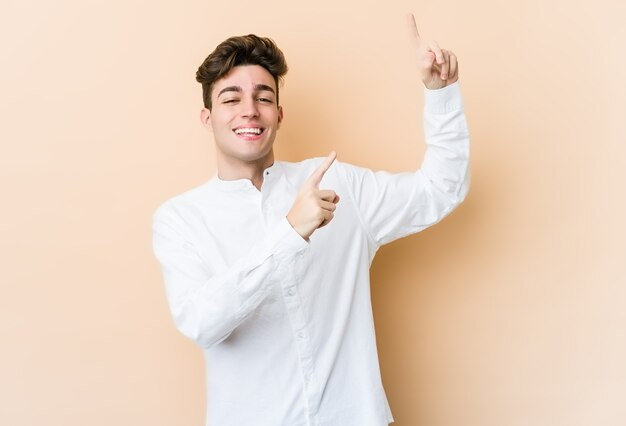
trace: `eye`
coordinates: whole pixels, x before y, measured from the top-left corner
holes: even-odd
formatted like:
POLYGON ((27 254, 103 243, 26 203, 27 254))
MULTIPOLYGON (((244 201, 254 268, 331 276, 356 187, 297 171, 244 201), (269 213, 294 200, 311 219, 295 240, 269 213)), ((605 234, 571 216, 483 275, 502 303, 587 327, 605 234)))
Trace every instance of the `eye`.
POLYGON ((257 101, 264 103, 272 103, 273 101, 274 100, 267 98, 261 97, 256 99, 258 100, 257 101))
POLYGON ((226 99, 221 103, 226 104, 230 104, 238 102, 238 99, 234 98, 228 98, 230 99, 226 99))

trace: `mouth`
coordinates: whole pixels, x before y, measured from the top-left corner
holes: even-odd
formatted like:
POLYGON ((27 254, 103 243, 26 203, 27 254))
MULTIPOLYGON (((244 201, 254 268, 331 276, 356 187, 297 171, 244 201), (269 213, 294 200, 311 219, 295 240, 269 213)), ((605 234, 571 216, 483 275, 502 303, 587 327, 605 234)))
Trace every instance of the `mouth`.
POLYGON ((265 132, 265 128, 259 127, 240 127, 232 130, 238 136, 245 138, 254 138, 258 137, 265 132))

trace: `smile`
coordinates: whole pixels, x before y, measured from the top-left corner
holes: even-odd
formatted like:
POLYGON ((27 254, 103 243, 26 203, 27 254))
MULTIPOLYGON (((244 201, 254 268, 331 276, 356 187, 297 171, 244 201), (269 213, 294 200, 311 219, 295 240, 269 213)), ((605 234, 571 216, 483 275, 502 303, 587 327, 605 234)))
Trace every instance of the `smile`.
POLYGON ((248 127, 244 127, 240 128, 234 129, 234 133, 238 135, 259 135, 263 132, 264 128, 248 127))

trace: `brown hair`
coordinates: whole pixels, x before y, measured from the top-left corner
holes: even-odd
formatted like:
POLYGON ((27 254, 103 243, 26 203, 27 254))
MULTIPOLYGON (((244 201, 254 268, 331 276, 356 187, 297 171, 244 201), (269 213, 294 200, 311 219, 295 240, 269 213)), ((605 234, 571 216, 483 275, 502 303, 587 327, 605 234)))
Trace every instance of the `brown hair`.
POLYGON ((245 36, 237 36, 231 37, 219 44, 215 49, 203 62, 196 73, 196 80, 202 84, 204 105, 208 110, 212 108, 211 96, 214 83, 221 78, 228 74, 233 67, 243 65, 259 65, 266 69, 274 78, 277 91, 276 96, 278 104, 278 86, 283 77, 287 73, 288 69, 283 53, 271 39, 250 34, 245 36))

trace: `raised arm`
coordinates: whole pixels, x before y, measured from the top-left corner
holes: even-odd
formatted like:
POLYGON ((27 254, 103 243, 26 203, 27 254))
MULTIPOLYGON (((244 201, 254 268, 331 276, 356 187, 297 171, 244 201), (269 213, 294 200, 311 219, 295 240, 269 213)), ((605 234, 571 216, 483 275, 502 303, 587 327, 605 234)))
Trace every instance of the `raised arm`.
POLYGON ((385 172, 378 172, 342 164, 339 171, 350 188, 348 195, 353 196, 361 216, 361 221, 366 228, 374 244, 381 245, 421 230, 438 222, 462 202, 467 193, 469 185, 469 136, 458 80, 458 63, 455 55, 448 50, 440 48, 436 42, 423 40, 419 35, 413 15, 407 15, 407 25, 417 56, 420 77, 425 86, 424 124, 425 140, 427 147, 421 167, 414 172, 394 174, 385 172))

